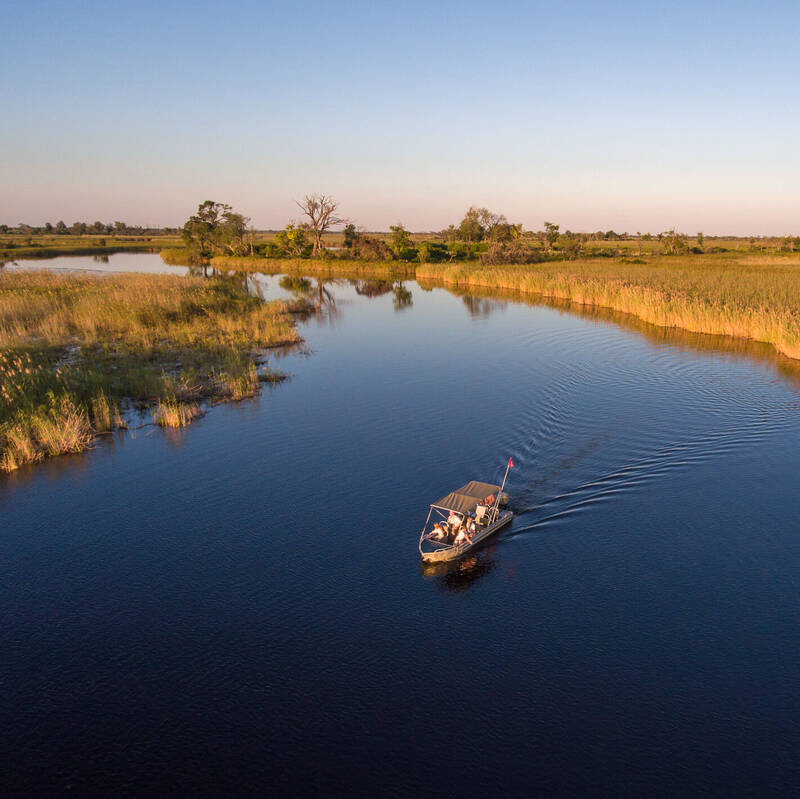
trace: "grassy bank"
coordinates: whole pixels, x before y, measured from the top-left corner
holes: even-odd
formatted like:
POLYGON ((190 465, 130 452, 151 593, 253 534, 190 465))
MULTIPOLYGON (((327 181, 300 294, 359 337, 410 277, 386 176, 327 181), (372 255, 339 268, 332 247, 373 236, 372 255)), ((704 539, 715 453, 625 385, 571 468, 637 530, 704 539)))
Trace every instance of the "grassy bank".
POLYGON ((670 258, 569 261, 520 266, 419 265, 416 278, 464 288, 491 288, 531 293, 584 305, 602 306, 633 315, 653 325, 682 328, 692 332, 743 337, 771 344, 779 352, 791 358, 800 358, 800 255, 776 255, 726 254, 722 256, 683 256, 670 258))
POLYGON ((366 278, 390 280, 414 278, 416 271, 414 264, 398 261, 375 261, 316 259, 285 259, 254 257, 236 257, 218 256, 211 259, 210 266, 221 271, 235 271, 258 272, 266 274, 286 274, 349 278, 366 278))
POLYGON ((173 236, 162 236, 66 235, 0 236, 0 261, 13 261, 19 259, 39 259, 73 255, 101 255, 119 252, 158 252, 164 248, 175 247, 180 244, 180 238, 173 236))
POLYGON ((257 393, 261 382, 278 377, 263 368, 263 351, 267 348, 299 341, 290 303, 280 302, 265 304, 231 281, 159 275, 67 276, 38 271, 0 273, 0 469, 7 471, 51 455, 81 451, 97 435, 125 425, 121 411, 126 405, 151 410, 155 421, 166 426, 182 426, 199 414, 202 401, 237 400, 257 393))

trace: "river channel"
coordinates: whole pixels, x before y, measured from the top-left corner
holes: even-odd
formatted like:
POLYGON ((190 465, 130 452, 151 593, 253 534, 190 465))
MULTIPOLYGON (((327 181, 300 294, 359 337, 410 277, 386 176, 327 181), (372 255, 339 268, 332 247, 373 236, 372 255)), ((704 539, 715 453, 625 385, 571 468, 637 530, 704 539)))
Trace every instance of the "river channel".
MULTIPOLYGON (((794 366, 756 345, 662 331, 602 312, 584 313, 508 297, 459 295, 431 285, 329 281, 321 311, 300 325, 307 347, 271 360, 291 377, 250 402, 218 406, 184 431, 143 430, 111 437, 83 456, 63 457, 0 479, 0 746, 6 795, 305 795, 392 796, 781 794, 797 785, 800 742, 800 379, 794 366), (423 569, 416 546, 429 503, 471 479, 499 483, 509 456, 515 463, 507 485, 515 522, 493 542, 451 568, 423 569)), ((116 255, 78 265, 99 271, 175 271, 154 255, 116 255)), ((277 276, 258 276, 251 285, 266 298, 286 295, 277 276)), ((23 265, 70 270, 77 260, 62 258, 23 265)))

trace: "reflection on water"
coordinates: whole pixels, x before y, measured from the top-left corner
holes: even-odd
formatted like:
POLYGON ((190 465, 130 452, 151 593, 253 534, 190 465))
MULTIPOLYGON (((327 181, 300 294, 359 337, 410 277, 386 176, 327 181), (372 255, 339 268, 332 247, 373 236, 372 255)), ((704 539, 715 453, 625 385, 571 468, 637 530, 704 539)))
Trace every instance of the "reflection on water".
POLYGON ((393 307, 395 311, 403 311, 413 306, 413 296, 411 291, 405 287, 404 282, 398 282, 393 288, 394 297, 393 302, 393 307))
POLYGON ((476 582, 490 573, 496 564, 496 545, 490 544, 472 552, 455 561, 433 562, 422 562, 420 569, 423 578, 433 579, 442 590, 450 592, 461 593, 468 591, 476 582))
POLYGON ((535 307, 547 307, 569 314, 601 323, 611 323, 625 330, 636 332, 654 343, 676 345, 696 353, 733 354, 774 366, 781 375, 795 382, 800 382, 800 359, 792 359, 776 351, 772 345, 744 338, 693 332, 681 328, 656 326, 646 322, 633 315, 602 307, 578 304, 568 301, 513 291, 454 287, 425 280, 419 287, 427 291, 439 288, 461 297, 471 316, 487 317, 494 312, 505 308, 509 302, 535 307))
POLYGON ((480 297, 473 294, 464 294, 462 298, 464 304, 471 316, 477 318, 488 318, 495 310, 501 310, 505 308, 506 303, 484 297, 480 297))
POLYGON ((361 296, 372 298, 378 297, 388 293, 393 290, 393 283, 389 281, 379 280, 355 280, 350 283, 354 285, 356 293, 361 296))

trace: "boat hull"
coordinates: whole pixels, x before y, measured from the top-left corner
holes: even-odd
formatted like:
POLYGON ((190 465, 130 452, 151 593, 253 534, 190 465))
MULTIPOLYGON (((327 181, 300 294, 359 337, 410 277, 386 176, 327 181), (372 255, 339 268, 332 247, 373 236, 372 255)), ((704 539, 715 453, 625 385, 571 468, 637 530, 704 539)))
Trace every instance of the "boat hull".
POLYGON ((458 547, 452 546, 421 553, 423 560, 427 562, 446 561, 454 560, 473 550, 490 537, 509 524, 512 520, 514 515, 512 511, 506 510, 501 513, 493 524, 479 530, 473 537, 472 543, 467 543, 458 547))

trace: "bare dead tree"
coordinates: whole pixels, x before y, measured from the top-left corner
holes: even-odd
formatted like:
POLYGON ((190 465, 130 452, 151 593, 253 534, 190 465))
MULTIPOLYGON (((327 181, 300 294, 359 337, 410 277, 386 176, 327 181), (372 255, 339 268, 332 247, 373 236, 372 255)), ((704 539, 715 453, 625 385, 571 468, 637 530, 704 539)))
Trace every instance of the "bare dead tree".
POLYGON ((333 226, 348 222, 345 218, 337 216, 338 203, 330 196, 323 194, 318 195, 306 195, 303 201, 296 203, 303 213, 309 219, 309 226, 313 233, 314 239, 312 256, 318 255, 321 248, 322 235, 333 226))

